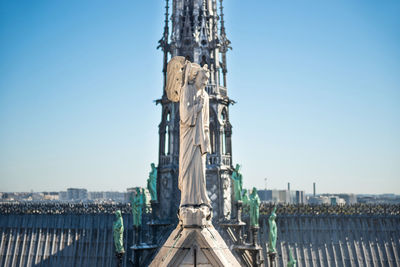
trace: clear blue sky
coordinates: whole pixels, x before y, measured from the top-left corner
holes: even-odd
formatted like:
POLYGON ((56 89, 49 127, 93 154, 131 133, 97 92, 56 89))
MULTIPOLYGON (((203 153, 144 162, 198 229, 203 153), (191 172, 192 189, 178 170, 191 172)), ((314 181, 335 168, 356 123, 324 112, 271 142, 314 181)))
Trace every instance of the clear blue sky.
MULTIPOLYGON (((317 192, 400 193, 400 1, 355 0, 319 1, 260 1, 242 1, 225 1, 226 28, 234 49, 228 53, 228 88, 230 97, 238 102, 230 108, 230 117, 233 128, 233 161, 243 164, 244 186, 264 188, 264 178, 268 178, 268 187, 284 189, 289 181, 294 189, 312 190, 312 182, 317 182, 317 192)), ((82 187, 92 190, 122 190, 135 185, 145 186, 151 162, 157 162, 160 108, 152 102, 162 95, 162 53, 155 49, 163 30, 164 1, 74 1, 25 1, 1 0, 0 6, 0 191, 57 191, 72 187, 82 187)))

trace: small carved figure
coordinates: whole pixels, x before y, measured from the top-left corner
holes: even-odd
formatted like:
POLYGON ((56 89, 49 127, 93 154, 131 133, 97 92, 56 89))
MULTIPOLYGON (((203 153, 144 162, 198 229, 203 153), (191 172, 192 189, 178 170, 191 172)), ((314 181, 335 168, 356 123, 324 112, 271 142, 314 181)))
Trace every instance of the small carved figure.
POLYGON ((257 193, 257 190, 254 186, 251 194, 250 197, 250 225, 254 227, 258 227, 259 225, 259 215, 260 199, 257 193))
POLYGON ((140 189, 141 188, 136 188, 136 194, 133 198, 132 203, 133 223, 135 227, 137 227, 141 226, 142 222, 142 216, 144 201, 144 197, 140 189))
POLYGON ((269 218, 269 252, 274 253, 276 253, 276 249, 277 233, 277 226, 275 221, 276 217, 276 206, 275 206, 269 218))
POLYGON ((154 163, 151 163, 151 172, 149 173, 149 177, 147 181, 147 188, 150 194, 151 198, 151 200, 156 201, 157 199, 157 168, 156 168, 154 163))
POLYGON ((113 224, 113 234, 114 240, 115 250, 117 254, 125 253, 124 249, 123 240, 123 234, 124 230, 123 221, 122 215, 120 210, 117 210, 115 213, 116 219, 113 224))
POLYGON ((242 175, 239 171, 241 166, 238 164, 236 164, 236 168, 234 170, 232 174, 232 178, 234 185, 234 190, 235 200, 238 201, 242 201, 242 175))
POLYGON ((296 267, 296 261, 293 257, 292 251, 293 250, 289 249, 289 260, 287 264, 287 267, 296 267))

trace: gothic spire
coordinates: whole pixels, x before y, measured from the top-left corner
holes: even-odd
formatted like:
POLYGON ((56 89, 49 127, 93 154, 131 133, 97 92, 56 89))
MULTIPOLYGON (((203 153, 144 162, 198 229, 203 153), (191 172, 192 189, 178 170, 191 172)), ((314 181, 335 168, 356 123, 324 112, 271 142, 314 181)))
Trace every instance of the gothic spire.
POLYGON ((227 38, 225 30, 224 22, 223 5, 223 0, 220 0, 220 16, 221 22, 220 20, 221 25, 220 34, 220 50, 222 57, 222 63, 223 83, 224 87, 226 87, 227 86, 226 77, 227 70, 226 53, 228 50, 233 48, 230 46, 231 42, 227 38))
POLYGON ((157 47, 157 49, 161 48, 162 49, 164 54, 163 61, 163 72, 164 80, 163 89, 165 88, 166 82, 166 76, 168 59, 169 45, 168 41, 169 31, 169 25, 168 21, 169 13, 169 0, 166 0, 166 5, 165 10, 166 8, 165 17, 165 23, 163 37, 159 40, 159 44, 157 47))

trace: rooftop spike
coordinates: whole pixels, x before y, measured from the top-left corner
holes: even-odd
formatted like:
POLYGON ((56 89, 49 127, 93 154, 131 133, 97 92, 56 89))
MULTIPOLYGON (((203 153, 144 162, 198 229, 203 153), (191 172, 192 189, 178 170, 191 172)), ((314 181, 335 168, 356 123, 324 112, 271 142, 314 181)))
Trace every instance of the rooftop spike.
POLYGON ((169 15, 169 0, 166 0, 166 5, 165 10, 166 8, 165 17, 165 23, 163 37, 159 40, 159 44, 157 47, 157 49, 161 48, 162 49, 164 54, 163 61, 163 73, 164 79, 163 88, 165 88, 166 82, 166 76, 168 59, 169 45, 168 41, 169 31, 168 19, 169 15))

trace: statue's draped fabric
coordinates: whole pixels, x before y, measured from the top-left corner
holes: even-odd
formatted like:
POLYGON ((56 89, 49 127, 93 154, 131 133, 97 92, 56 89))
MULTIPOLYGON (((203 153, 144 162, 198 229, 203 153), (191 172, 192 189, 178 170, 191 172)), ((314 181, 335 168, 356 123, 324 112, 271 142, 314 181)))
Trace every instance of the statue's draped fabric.
POLYGON ((123 236, 124 229, 122 216, 120 211, 118 210, 116 213, 116 220, 114 221, 113 228, 113 233, 115 249, 117 253, 124 253, 123 236))
POLYGON ((150 173, 149 172, 149 177, 147 181, 147 187, 149 191, 151 198, 151 200, 156 201, 157 199, 157 169, 154 164, 155 163, 151 163, 151 167, 152 169, 150 173))
POLYGON ((136 190, 136 195, 133 197, 132 204, 133 223, 135 227, 137 227, 141 226, 142 222, 142 217, 143 207, 145 202, 144 197, 144 195, 139 188, 136 190))
POLYGON ((276 206, 269 217, 269 252, 276 252, 277 230, 277 226, 275 221, 276 215, 276 206))
POLYGON ((242 201, 242 175, 239 171, 240 169, 240 165, 237 165, 235 170, 233 171, 232 175, 231 179, 232 178, 234 185, 234 190, 235 200, 238 201, 242 201))
POLYGON ((251 226, 259 226, 259 207, 261 202, 256 189, 254 188, 250 197, 250 222, 251 226))
POLYGON ((181 191, 181 206, 190 205, 199 205, 204 204, 210 206, 210 201, 207 194, 206 187, 206 153, 210 153, 209 128, 209 98, 207 92, 203 89, 197 90, 195 84, 186 84, 182 89, 180 97, 180 143, 179 166, 179 188, 181 191))

